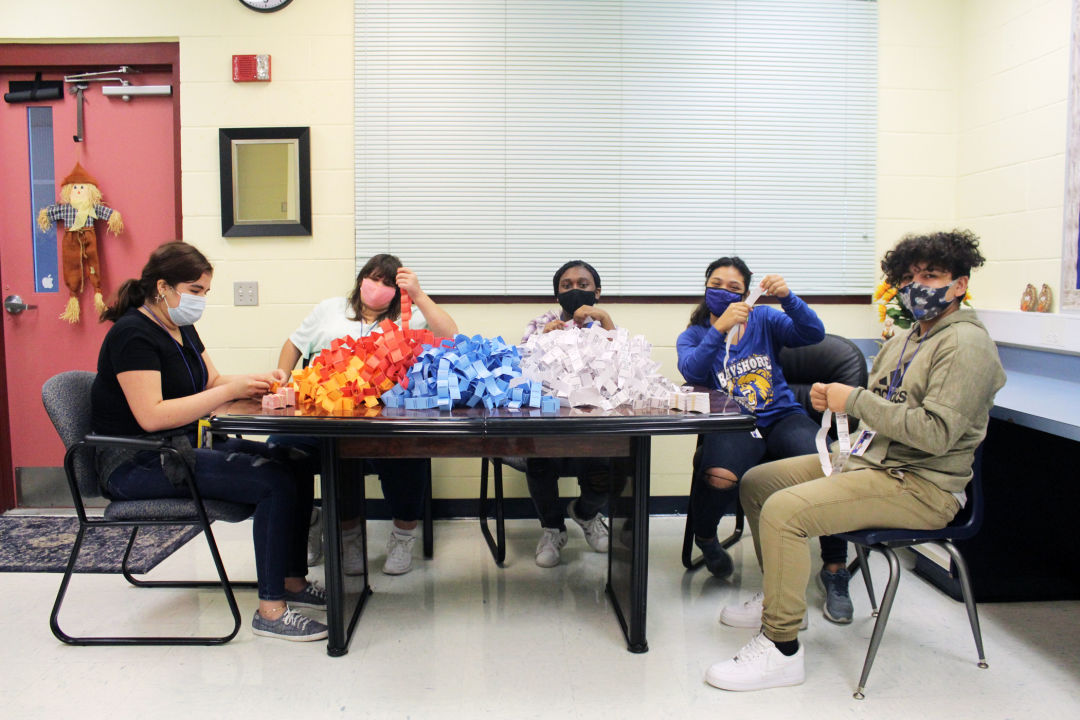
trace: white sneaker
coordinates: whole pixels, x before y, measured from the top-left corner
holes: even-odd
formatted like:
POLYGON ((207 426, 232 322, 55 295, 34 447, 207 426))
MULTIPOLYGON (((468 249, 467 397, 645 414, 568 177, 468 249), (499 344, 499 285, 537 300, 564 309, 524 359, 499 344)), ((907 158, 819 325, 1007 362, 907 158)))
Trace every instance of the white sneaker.
POLYGON ((567 531, 554 528, 543 528, 543 532, 536 549, 535 560, 537 565, 544 568, 551 568, 557 566, 560 562, 560 549, 566 545, 567 539, 567 531))
POLYGON ((310 566, 321 564, 324 555, 323 548, 323 526, 321 510, 317 507, 313 507, 310 520, 307 544, 307 565, 310 566))
POLYGON ((401 575, 410 571, 412 564, 412 548, 416 539, 414 535, 400 533, 394 529, 390 534, 387 546, 387 557, 382 570, 385 575, 401 575))
POLYGON ((358 526, 351 532, 347 531, 342 533, 342 564, 344 574, 352 576, 364 574, 365 552, 363 537, 358 526))
POLYGON ((705 680, 711 685, 720 689, 736 691, 749 691, 802 684, 805 680, 804 657, 804 650, 801 645, 794 655, 786 656, 778 650, 773 642, 760 633, 748 642, 733 659, 714 664, 706 671, 705 680))
POLYGON ((583 520, 576 515, 576 500, 572 500, 568 505, 568 514, 583 530, 588 545, 595 551, 601 553, 608 552, 610 543, 609 534, 609 529, 602 514, 598 512, 591 520, 583 520))
MULTIPOLYGON (((754 629, 759 629, 762 624, 763 602, 763 592, 758 592, 750 599, 739 605, 728 605, 723 608, 720 615, 720 622, 731 627, 754 629)), ((808 626, 808 619, 805 612, 799 630, 805 630, 808 626)))

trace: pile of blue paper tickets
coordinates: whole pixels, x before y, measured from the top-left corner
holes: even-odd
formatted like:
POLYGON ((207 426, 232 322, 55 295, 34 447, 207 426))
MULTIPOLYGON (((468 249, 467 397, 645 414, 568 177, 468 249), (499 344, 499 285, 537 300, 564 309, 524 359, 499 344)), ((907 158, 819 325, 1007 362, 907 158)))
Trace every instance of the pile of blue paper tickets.
POLYGON ((449 409, 455 406, 475 407, 482 404, 487 408, 505 407, 511 409, 531 408, 546 412, 557 412, 561 403, 557 398, 543 395, 541 383, 522 376, 520 352, 516 346, 509 345, 500 337, 486 339, 479 335, 470 337, 459 333, 448 347, 445 340, 442 345, 424 348, 401 382, 380 396, 386 407, 402 407, 406 409, 449 409))

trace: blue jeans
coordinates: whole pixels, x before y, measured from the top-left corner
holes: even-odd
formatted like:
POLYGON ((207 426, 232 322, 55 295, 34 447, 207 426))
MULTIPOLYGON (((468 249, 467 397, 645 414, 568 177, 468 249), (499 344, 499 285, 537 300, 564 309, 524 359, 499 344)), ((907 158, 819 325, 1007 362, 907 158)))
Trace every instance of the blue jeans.
MULTIPOLYGON (((253 532, 259 598, 270 602, 285 598, 284 578, 289 577, 305 577, 307 573, 306 557, 307 535, 312 505, 313 479, 310 473, 264 443, 230 438, 215 442, 213 449, 195 449, 195 483, 203 498, 255 506, 253 532)), ((139 500, 189 497, 186 487, 176 487, 165 477, 158 452, 141 452, 134 459, 121 465, 109 477, 106 486, 109 496, 117 500, 139 500)))
MULTIPOLYGON (((771 425, 757 427, 760 439, 748 433, 712 433, 704 436, 701 460, 695 471, 700 476, 695 478, 696 491, 691 493, 694 533, 698 538, 714 538, 720 518, 738 498, 738 487, 721 490, 712 486, 701 475, 709 468, 724 468, 730 471, 740 480, 749 469, 764 462, 817 453, 815 437, 820 427, 800 411, 785 416, 771 425)), ((831 536, 822 536, 820 540, 822 561, 827 564, 846 562, 846 543, 831 536)))
MULTIPOLYGON (((424 465, 429 460, 421 459, 367 459, 356 462, 362 464, 362 474, 378 474, 383 494, 390 507, 392 518, 407 522, 417 521, 422 513, 427 470, 424 465)), ((304 454, 303 459, 296 453, 292 454, 313 474, 321 472, 320 440, 311 436, 287 435, 271 435, 266 442, 273 447, 289 448, 304 454)), ((342 482, 341 486, 341 516, 346 519, 358 516, 360 509, 360 496, 352 482, 342 482)))

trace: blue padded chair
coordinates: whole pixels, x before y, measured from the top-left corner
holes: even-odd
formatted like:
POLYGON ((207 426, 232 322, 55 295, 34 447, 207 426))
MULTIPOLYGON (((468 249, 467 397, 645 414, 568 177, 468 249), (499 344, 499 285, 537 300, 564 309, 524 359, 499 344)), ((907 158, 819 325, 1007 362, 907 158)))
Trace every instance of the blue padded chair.
POLYGON ((229 642, 239 630, 241 619, 232 586, 255 587, 254 582, 232 583, 226 574, 211 528, 211 522, 218 519, 233 522, 245 520, 254 512, 254 506, 202 499, 190 474, 185 479, 192 499, 163 499, 132 501, 112 501, 105 507, 103 518, 87 516, 84 498, 102 496, 94 460, 96 447, 121 447, 170 453, 179 456, 176 450, 160 441, 118 437, 94 436, 91 432, 91 387, 96 374, 86 371, 69 371, 58 374, 45 382, 42 389, 43 404, 67 450, 64 459, 65 472, 79 520, 79 528, 61 584, 51 612, 50 623, 53 634, 64 643, 79 645, 214 645, 229 642), (136 636, 118 637, 72 637, 60 628, 58 617, 86 532, 98 527, 125 527, 131 529, 122 565, 123 575, 130 583, 139 587, 218 587, 223 590, 234 621, 232 631, 223 636, 173 637, 136 636), (146 581, 135 578, 129 570, 128 561, 140 527, 158 525, 191 526, 200 528, 207 541, 220 581, 146 581))
POLYGON ((894 549, 932 543, 948 552, 959 581, 978 655, 978 668, 987 668, 977 611, 967 566, 960 553, 954 545, 954 541, 971 539, 982 525, 984 502, 981 481, 981 445, 976 453, 973 478, 966 488, 967 501, 954 518, 945 528, 938 530, 882 529, 866 529, 836 535, 856 546, 857 558, 852 564, 851 570, 861 569, 876 620, 857 690, 854 694, 855 699, 863 699, 865 686, 885 629, 896 593, 901 569, 894 549), (877 550, 887 557, 890 570, 889 579, 878 609, 868 566, 868 550, 877 550))
MULTIPOLYGON (((838 382, 853 386, 865 387, 869 378, 865 357, 854 341, 837 335, 827 334, 822 341, 813 345, 796 347, 785 347, 778 354, 778 360, 788 385, 799 403, 803 405, 811 419, 819 423, 823 414, 814 410, 809 399, 810 389, 815 382, 838 382)), ((694 557, 692 502, 688 502, 688 508, 681 556, 684 567, 688 570, 695 570, 705 562, 703 556, 694 557)), ((727 548, 733 545, 740 539, 744 529, 744 513, 736 496, 735 502, 735 527, 731 535, 721 541, 722 547, 727 548)), ((700 486, 704 481, 699 471, 702 438, 699 434, 696 451, 692 461, 693 469, 690 494, 702 491, 700 486)), ((851 427, 852 431, 859 425, 856 421, 851 427)))

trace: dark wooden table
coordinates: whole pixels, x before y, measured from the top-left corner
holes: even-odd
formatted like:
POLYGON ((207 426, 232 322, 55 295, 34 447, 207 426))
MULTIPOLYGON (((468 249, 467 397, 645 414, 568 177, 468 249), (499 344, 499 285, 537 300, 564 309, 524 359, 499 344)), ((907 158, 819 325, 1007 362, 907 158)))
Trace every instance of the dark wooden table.
POLYGON ((359 408, 350 416, 331 416, 320 411, 291 408, 264 411, 255 401, 236 401, 219 408, 210 418, 211 431, 224 433, 305 435, 321 438, 322 486, 327 546, 326 564, 328 655, 343 656, 371 591, 366 560, 366 532, 361 501, 361 532, 365 533, 365 571, 356 587, 345 587, 355 581, 342 573, 340 500, 343 483, 342 461, 355 458, 502 457, 603 457, 631 459, 630 481, 610 501, 610 519, 614 539, 624 527, 632 539, 626 544, 611 542, 607 590, 631 652, 645 652, 648 648, 645 633, 647 586, 651 436, 751 430, 754 420, 725 395, 711 393, 711 413, 701 414, 662 410, 563 408, 556 414, 529 410, 464 408, 448 411, 389 408, 359 408), (351 613, 345 606, 354 603, 351 613))

